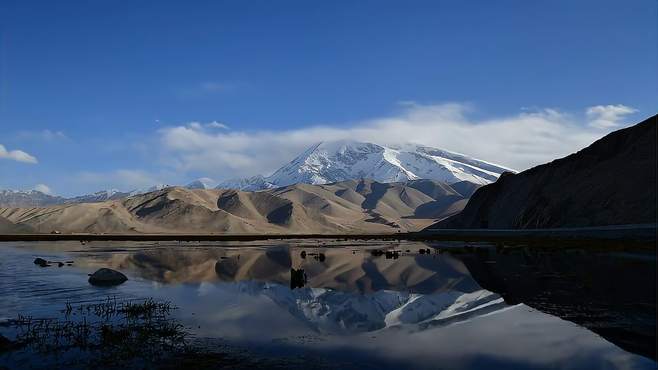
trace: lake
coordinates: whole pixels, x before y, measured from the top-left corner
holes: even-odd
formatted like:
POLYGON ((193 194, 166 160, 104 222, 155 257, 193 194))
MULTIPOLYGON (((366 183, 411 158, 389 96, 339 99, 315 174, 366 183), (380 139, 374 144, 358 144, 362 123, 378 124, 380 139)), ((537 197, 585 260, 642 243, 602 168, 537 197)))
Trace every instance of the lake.
MULTIPOLYGON (((27 344, 0 349, 0 368, 87 368, 91 362, 101 367, 176 367, 185 364, 199 368, 232 367, 401 369, 405 368, 456 369, 655 369, 656 291, 656 259, 654 251, 638 251, 621 248, 539 248, 498 244, 445 242, 440 243, 327 240, 251 242, 86 242, 46 242, 0 243, 0 334, 17 344, 20 338, 27 344), (85 327, 99 313, 99 302, 111 302, 114 308, 148 299, 161 303, 164 322, 177 326, 166 334, 184 332, 184 347, 162 340, 148 342, 171 347, 171 351, 160 348, 149 359, 121 348, 125 363, 94 362, 98 352, 110 353, 109 341, 95 347, 86 342, 82 345, 60 332, 85 327), (114 287, 90 286, 87 275, 104 266, 127 274, 129 281, 114 287), (30 326, 42 319, 52 320, 38 347, 30 326), (38 256, 54 263, 42 268, 32 262, 38 256)), ((104 341, 110 325, 102 324, 104 341)))

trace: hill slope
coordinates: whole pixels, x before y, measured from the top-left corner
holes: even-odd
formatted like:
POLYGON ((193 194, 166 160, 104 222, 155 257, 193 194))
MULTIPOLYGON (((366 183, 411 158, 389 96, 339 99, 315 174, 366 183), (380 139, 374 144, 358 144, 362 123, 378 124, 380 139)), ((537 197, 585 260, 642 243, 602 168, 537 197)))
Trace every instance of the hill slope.
POLYGON ((17 225, 3 217, 0 217, 0 234, 10 234, 29 233, 34 231, 29 226, 25 225, 17 225))
POLYGON ((430 228, 492 228, 511 229, 602 226, 608 225, 656 223, 656 157, 658 116, 654 116, 634 126, 616 131, 595 142, 585 149, 561 159, 515 174, 504 174, 494 183, 482 187, 475 192, 461 213, 431 226, 430 228))

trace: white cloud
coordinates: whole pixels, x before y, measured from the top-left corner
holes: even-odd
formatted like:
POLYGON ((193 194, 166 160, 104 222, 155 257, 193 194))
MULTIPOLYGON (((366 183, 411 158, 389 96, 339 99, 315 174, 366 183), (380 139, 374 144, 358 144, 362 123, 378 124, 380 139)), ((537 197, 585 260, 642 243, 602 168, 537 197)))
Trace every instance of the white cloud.
POLYGON ((178 172, 188 172, 201 173, 222 179, 269 173, 291 160, 310 145, 325 140, 350 139, 386 144, 412 142, 442 148, 521 170, 570 154, 588 145, 608 132, 610 127, 593 127, 577 120, 573 116, 551 109, 540 110, 492 119, 479 120, 468 118, 470 107, 460 104, 421 105, 406 101, 402 111, 395 115, 359 122, 348 127, 332 127, 328 125, 318 125, 300 129, 280 131, 214 131, 201 124, 190 124, 164 128, 158 131, 160 144, 164 151, 162 160, 178 172))
POLYGON ((45 194, 51 195, 53 194, 51 188, 44 184, 37 184, 34 188, 34 190, 41 192, 45 194))
POLYGON ((38 163, 37 158, 21 150, 14 150, 8 151, 4 146, 0 144, 0 159, 7 159, 14 160, 19 162, 28 163, 38 163))
POLYGON ((230 129, 228 128, 230 127, 223 123, 215 121, 213 121, 206 124, 206 127, 218 129, 230 129))
POLYGON ((586 112, 590 126, 601 129, 606 129, 619 127, 625 116, 637 112, 637 109, 620 104, 616 105, 600 105, 589 107, 586 112))
POLYGON ((217 121, 213 121, 206 123, 204 123, 196 121, 193 121, 188 123, 184 125, 193 130, 202 130, 206 128, 209 129, 220 129, 227 130, 230 128, 225 124, 221 123, 217 121))

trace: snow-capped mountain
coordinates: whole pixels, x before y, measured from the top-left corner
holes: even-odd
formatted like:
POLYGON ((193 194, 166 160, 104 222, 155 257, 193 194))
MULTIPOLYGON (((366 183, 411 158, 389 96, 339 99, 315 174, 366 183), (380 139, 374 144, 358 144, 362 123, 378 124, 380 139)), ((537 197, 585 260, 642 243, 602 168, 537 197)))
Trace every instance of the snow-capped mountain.
POLYGON ((185 186, 185 187, 189 189, 211 189, 215 187, 216 186, 216 182, 212 179, 205 177, 194 180, 185 186))
POLYGON ((254 191, 267 189, 276 187, 278 185, 268 182, 264 176, 260 175, 257 175, 252 177, 239 179, 233 179, 225 181, 219 184, 216 188, 227 189, 238 189, 246 191, 254 191))
POLYGON ((40 207, 61 204, 65 202, 66 198, 51 195, 35 190, 0 190, 0 205, 11 207, 40 207))
POLYGON ((126 196, 130 196, 143 194, 155 191, 158 191, 172 186, 173 185, 161 184, 157 184, 152 186, 136 189, 128 193, 126 196))
POLYGON ((93 203, 124 198, 129 196, 142 194, 167 188, 170 185, 159 184, 150 187, 134 190, 130 192, 122 192, 116 189, 104 190, 89 194, 67 198, 59 196, 51 195, 35 190, 0 190, 0 206, 7 207, 43 207, 63 204, 78 203, 93 203))
POLYGON ((120 191, 116 189, 111 189, 107 190, 104 190, 93 193, 66 199, 65 203, 83 203, 102 202, 108 200, 118 199, 123 198, 129 195, 129 193, 120 191))
POLYGON ((222 183, 217 187, 247 190, 257 190, 299 183, 322 184, 353 179, 367 178, 380 182, 402 182, 419 179, 432 179, 450 184, 462 181, 467 181, 477 184, 485 184, 495 181, 502 172, 513 170, 463 155, 435 148, 413 144, 397 146, 385 146, 376 144, 343 140, 345 141, 322 142, 311 147, 293 160, 267 177, 257 176, 248 179, 230 180, 222 183))

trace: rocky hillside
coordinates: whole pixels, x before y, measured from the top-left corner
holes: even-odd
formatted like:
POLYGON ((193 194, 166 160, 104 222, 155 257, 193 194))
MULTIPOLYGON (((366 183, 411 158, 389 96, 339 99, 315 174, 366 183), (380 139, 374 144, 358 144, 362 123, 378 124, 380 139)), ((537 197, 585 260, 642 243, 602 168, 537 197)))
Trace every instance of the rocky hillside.
POLYGON ((656 157, 658 116, 654 116, 634 126, 613 132, 584 149, 571 155, 517 174, 503 174, 495 183, 484 186, 477 190, 461 213, 431 226, 430 228, 543 228, 596 226, 651 223, 656 223, 656 157))

